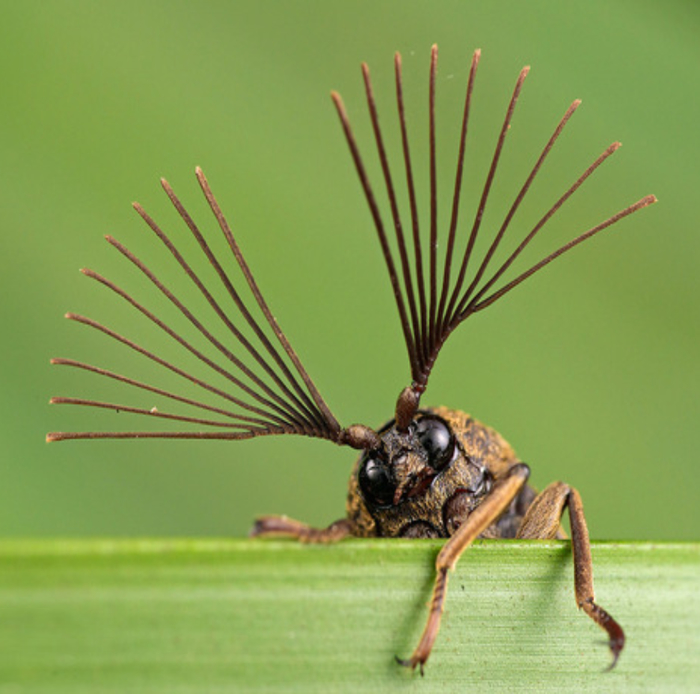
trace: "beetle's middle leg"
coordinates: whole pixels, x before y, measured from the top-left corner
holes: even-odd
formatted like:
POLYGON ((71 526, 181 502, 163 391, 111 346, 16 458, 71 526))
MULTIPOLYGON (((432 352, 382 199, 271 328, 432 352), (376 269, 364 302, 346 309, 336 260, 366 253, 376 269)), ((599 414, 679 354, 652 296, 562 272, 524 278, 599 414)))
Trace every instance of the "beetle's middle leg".
POLYGON ((346 519, 341 519, 322 529, 312 527, 284 516, 266 516, 256 520, 254 525, 250 532, 250 537, 282 537, 293 538, 305 543, 332 543, 351 535, 351 523, 346 519))
POLYGON ((519 462, 510 469, 507 476, 496 484, 481 504, 474 509, 441 550, 436 560, 436 577, 427 622, 420 640, 411 657, 405 660, 397 658, 399 664, 413 668, 419 666, 422 675, 424 665, 430 654, 439 629, 447 589, 448 571, 454 567, 463 551, 501 515, 526 483, 530 473, 529 466, 519 462))
POLYGON ((526 539, 551 539, 556 536, 564 509, 568 506, 571 526, 571 537, 574 567, 575 596, 577 605, 609 634, 609 646, 614 658, 609 669, 614 667, 624 646, 625 636, 621 627, 605 610, 596 604, 594 594, 592 564, 589 537, 584 515, 581 498, 577 490, 561 482, 556 482, 547 487, 532 503, 527 511, 517 534, 517 538, 526 539))

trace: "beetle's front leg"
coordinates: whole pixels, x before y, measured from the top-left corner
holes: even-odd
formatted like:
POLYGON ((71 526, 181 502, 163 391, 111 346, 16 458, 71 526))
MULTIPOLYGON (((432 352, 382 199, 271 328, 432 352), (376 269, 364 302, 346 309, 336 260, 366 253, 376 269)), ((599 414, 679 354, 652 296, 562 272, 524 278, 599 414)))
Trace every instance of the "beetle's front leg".
POLYGON ((595 603, 591 552, 588 532, 585 520, 581 498, 577 490, 561 482, 556 482, 549 486, 536 498, 528 509, 516 537, 524 539, 550 539, 555 538, 565 506, 569 509, 574 567, 575 595, 577 605, 608 633, 609 645, 613 658, 609 670, 614 667, 625 644, 625 635, 619 624, 602 608, 595 603))
POLYGON ((405 660, 396 658, 401 665, 415 669, 418 665, 422 676, 425 663, 429 656, 438 633, 447 590, 448 571, 454 568, 462 552, 498 518, 509 505, 527 481, 530 471, 527 465, 520 463, 513 466, 506 477, 496 485, 480 505, 472 511, 439 553, 436 562, 436 577, 427 622, 420 640, 411 657, 405 660))
POLYGON ((266 516, 256 520, 254 525, 250 532, 250 537, 282 537, 293 538, 305 543, 332 543, 351 535, 351 523, 346 519, 341 519, 333 523, 324 529, 315 528, 284 516, 266 516))

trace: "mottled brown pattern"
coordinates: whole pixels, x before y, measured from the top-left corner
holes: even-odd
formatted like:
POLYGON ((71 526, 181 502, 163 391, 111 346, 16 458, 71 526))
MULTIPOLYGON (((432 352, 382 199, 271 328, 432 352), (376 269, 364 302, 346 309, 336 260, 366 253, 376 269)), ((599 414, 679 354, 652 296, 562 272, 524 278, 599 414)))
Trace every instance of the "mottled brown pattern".
MULTIPOLYGON (((509 444, 494 430, 460 411, 441 407, 427 409, 422 412, 437 415, 447 422, 455 434, 458 450, 455 458, 448 468, 437 476, 423 495, 403 500, 397 505, 386 508, 371 509, 362 497, 358 482, 358 474, 363 455, 356 462, 349 483, 347 506, 347 517, 352 526, 351 533, 359 537, 416 537, 450 537, 471 511, 479 505, 493 483, 504 477, 509 469, 519 461, 509 444)), ((513 538, 527 507, 535 495, 529 487, 525 487, 501 518, 488 528, 482 537, 513 538)), ((407 460, 397 474, 406 475, 407 471, 423 463, 407 460)), ((383 439, 393 436, 390 430, 381 435, 383 439)))

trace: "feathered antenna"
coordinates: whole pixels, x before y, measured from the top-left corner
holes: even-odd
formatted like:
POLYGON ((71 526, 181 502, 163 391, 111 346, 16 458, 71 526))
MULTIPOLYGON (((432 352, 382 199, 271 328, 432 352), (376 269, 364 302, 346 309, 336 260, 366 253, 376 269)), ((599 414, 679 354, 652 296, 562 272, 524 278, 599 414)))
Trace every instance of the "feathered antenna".
POLYGON ((630 214, 655 202, 655 196, 649 195, 574 238, 499 288, 493 287, 546 223, 601 164, 619 148, 620 143, 614 142, 585 170, 552 206, 501 265, 489 275, 489 266, 521 203, 548 155, 581 101, 575 100, 562 117, 516 197, 488 249, 465 289, 473 252, 513 114, 530 67, 523 68, 517 80, 497 142, 464 251, 460 259, 455 251, 465 152, 471 103, 480 51, 473 54, 465 98, 452 207, 441 284, 438 288, 437 250, 438 242, 437 215, 435 91, 438 47, 433 45, 431 52, 429 83, 430 238, 428 278, 424 268, 418 221, 418 208, 412 170, 402 86, 401 56, 395 55, 396 95, 413 235, 414 269, 412 273, 406 240, 396 199, 396 193, 382 136, 367 64, 362 66, 367 101, 383 176, 390 204, 401 268, 399 277, 384 223, 341 97, 336 92, 332 95, 374 223, 383 253, 399 314, 410 363, 412 382, 399 396, 396 411, 397 426, 404 430, 413 418, 437 357, 448 336, 469 316, 487 307, 560 255, 630 214), (454 272, 457 279, 451 284, 454 272))
MULTIPOLYGON (((328 439, 342 445, 368 449, 381 445, 377 433, 362 424, 342 429, 312 381, 268 307, 201 170, 195 172, 209 206, 264 320, 256 319, 205 238, 168 183, 162 179, 163 188, 215 272, 244 324, 255 334, 249 340, 169 238, 139 204, 133 206, 209 304, 239 346, 244 356, 237 355, 215 336, 138 257, 109 235, 106 240, 141 272, 228 363, 225 367, 214 361, 119 286, 92 270, 82 272, 114 292, 203 364, 231 384, 233 393, 222 389, 168 361, 125 336, 89 318, 71 313, 65 317, 93 328, 197 387, 226 401, 219 407, 99 367, 69 359, 54 359, 51 363, 75 367, 208 413, 204 418, 107 402, 69 397, 52 398, 51 403, 90 406, 208 427, 216 431, 55 432, 46 436, 49 441, 96 438, 180 438, 241 439, 274 434, 296 434, 328 439), (265 325, 273 332, 277 345, 265 334, 265 325)), ((455 251, 469 118, 480 50, 473 55, 466 92, 445 258, 441 273, 438 268, 436 129, 435 106, 438 47, 432 46, 429 85, 430 228, 427 259, 422 248, 403 94, 401 56, 395 55, 396 95, 411 223, 412 255, 402 222, 367 65, 362 70, 369 112, 390 207, 399 257, 396 263, 382 217, 340 95, 332 94, 359 178, 376 228, 399 315, 411 367, 412 383, 400 394, 396 410, 397 427, 404 430, 413 418, 438 353, 451 332, 469 316, 487 307, 555 258, 626 216, 656 201, 649 195, 571 240, 499 288, 494 286, 551 217, 620 144, 614 142, 568 188, 499 267, 488 275, 489 265, 521 203, 543 163, 580 102, 575 100, 561 119, 515 199, 465 290, 474 248, 514 110, 529 68, 523 68, 516 83, 462 256, 455 251)))
POLYGON ((235 395, 191 374, 126 337, 92 319, 69 312, 65 317, 97 330, 196 386, 227 401, 225 407, 216 407, 99 367, 69 359, 52 359, 53 364, 72 366, 216 415, 223 419, 201 418, 107 402, 67 397, 52 398, 51 403, 90 406, 215 428, 219 431, 177 432, 166 431, 94 432, 55 432, 48 435, 47 440, 111 438, 157 438, 242 439, 275 434, 297 434, 326 439, 358 448, 366 448, 378 445, 377 435, 369 428, 359 425, 342 429, 307 373, 266 303, 202 171, 197 168, 196 173, 200 186, 259 309, 282 349, 274 345, 242 299, 233 282, 202 233, 166 181, 160 181, 171 202, 199 245, 241 317, 255 335, 257 346, 248 340, 167 235, 137 202, 133 207, 171 254, 187 277, 192 281, 246 355, 268 377, 267 381, 222 343, 141 260, 113 237, 107 236, 107 241, 138 269, 177 309, 189 322, 233 367, 221 367, 123 289, 92 270, 81 270, 86 276, 99 282, 123 299, 188 352, 234 387, 235 395))

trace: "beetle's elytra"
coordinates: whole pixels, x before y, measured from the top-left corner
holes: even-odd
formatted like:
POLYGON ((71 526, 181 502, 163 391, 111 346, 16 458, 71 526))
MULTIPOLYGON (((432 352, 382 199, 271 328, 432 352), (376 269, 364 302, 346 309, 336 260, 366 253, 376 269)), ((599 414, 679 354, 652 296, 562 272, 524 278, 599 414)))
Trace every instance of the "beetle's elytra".
POLYGON ((170 371, 215 401, 216 405, 97 366, 69 359, 51 360, 117 381, 142 396, 142 404, 130 405, 68 397, 53 398, 51 402, 106 408, 198 427, 203 430, 50 433, 47 440, 114 438, 173 438, 238 439, 277 434, 296 434, 325 439, 362 451, 350 478, 346 517, 321 530, 281 516, 259 518, 251 534, 258 536, 288 536, 309 542, 331 542, 347 537, 443 537, 448 539, 437 558, 435 584, 425 630, 412 656, 398 663, 423 671, 437 635, 447 589, 448 573, 475 538, 563 538, 560 522, 565 507, 570 515, 577 605, 607 632, 614 666, 626 640, 622 628, 594 599, 589 539, 579 493, 559 481, 537 494, 528 485, 529 469, 498 433, 459 410, 419 406, 442 345, 460 323, 493 303, 558 256, 630 214, 656 201, 650 194, 574 238, 533 265, 508 275, 526 246, 585 180, 620 146, 614 142, 564 190, 553 194, 554 202, 502 263, 494 263, 494 255, 511 227, 527 192, 580 101, 567 108, 481 258, 473 251, 515 108, 529 68, 523 68, 517 80, 471 223, 458 224, 468 127, 480 51, 474 52, 468 79, 451 209, 439 216, 449 222, 438 232, 435 127, 437 47, 433 45, 428 75, 430 186, 427 233, 422 237, 403 92, 401 57, 394 56, 399 138, 403 155, 399 174, 390 169, 367 65, 362 66, 368 108, 388 202, 388 216, 381 210, 339 94, 331 93, 377 233, 399 314, 409 360, 412 381, 399 395, 391 421, 378 431, 365 425, 341 426, 323 399, 270 310, 202 172, 197 168, 197 179, 234 258, 219 258, 166 181, 162 186, 224 289, 226 303, 203 281, 171 239, 137 203, 135 209, 168 250, 170 257, 211 308, 208 315, 194 315, 179 295, 181 287, 167 288, 139 258, 112 237, 106 240, 141 271, 192 326, 187 338, 110 280, 88 269, 82 272, 107 287, 201 362, 205 375, 196 375, 161 357, 134 337, 124 336, 88 317, 67 313, 68 318, 98 330, 154 363, 154 372, 170 371), (409 211, 398 209, 397 181, 406 186, 409 211), (222 323, 231 339, 223 343, 209 327, 222 323), (247 285, 257 306, 245 305, 238 288, 247 285), (232 279, 237 264, 240 277, 232 279), (154 399, 167 405, 151 406, 154 399))

